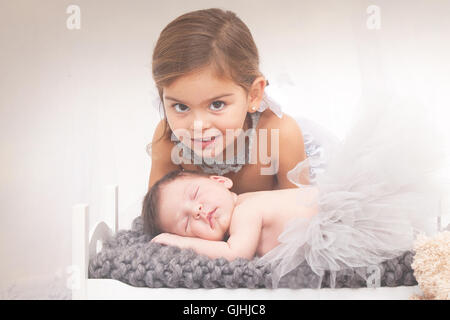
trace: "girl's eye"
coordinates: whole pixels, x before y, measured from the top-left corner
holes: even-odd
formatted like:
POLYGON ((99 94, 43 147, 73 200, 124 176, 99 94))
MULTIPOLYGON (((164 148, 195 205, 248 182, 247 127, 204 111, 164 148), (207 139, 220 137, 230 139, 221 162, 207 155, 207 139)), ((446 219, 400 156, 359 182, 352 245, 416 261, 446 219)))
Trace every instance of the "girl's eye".
POLYGON ((210 106, 210 107, 212 106, 211 110, 216 111, 218 111, 224 108, 225 104, 223 101, 214 101, 210 106))
MULTIPOLYGON (((222 110, 225 106, 225 103, 222 101, 215 101, 210 105, 210 109, 213 111, 218 111, 222 110)), ((178 104, 173 104, 172 106, 175 110, 175 111, 179 113, 183 113, 187 112, 190 108, 187 106, 183 104, 177 103, 178 104)))
POLYGON ((189 109, 190 108, 185 105, 177 103, 177 104, 172 105, 172 107, 174 107, 176 111, 176 112, 183 113, 189 110, 189 109))

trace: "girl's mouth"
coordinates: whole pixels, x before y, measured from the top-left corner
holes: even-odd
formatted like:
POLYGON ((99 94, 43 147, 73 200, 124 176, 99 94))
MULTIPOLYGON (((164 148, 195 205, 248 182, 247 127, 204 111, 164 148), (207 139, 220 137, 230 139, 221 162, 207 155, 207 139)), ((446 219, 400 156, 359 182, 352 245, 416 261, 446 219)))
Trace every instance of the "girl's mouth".
POLYGON ((204 149, 213 144, 214 144, 216 137, 217 136, 212 136, 214 137, 210 137, 201 139, 190 139, 193 141, 194 145, 194 147, 200 147, 203 149, 204 149))

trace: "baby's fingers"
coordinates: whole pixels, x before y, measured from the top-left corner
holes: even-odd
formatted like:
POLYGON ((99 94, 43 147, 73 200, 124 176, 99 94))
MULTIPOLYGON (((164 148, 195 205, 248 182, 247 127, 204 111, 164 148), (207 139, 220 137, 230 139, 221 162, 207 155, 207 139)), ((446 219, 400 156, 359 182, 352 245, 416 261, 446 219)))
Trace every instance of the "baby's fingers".
POLYGON ((161 233, 163 234, 160 234, 154 237, 151 241, 152 242, 163 244, 167 244, 167 237, 165 233, 161 233))
POLYGON ((152 240, 151 238, 151 242, 157 243, 161 243, 163 241, 161 239, 156 236, 156 238, 155 236, 152 240))

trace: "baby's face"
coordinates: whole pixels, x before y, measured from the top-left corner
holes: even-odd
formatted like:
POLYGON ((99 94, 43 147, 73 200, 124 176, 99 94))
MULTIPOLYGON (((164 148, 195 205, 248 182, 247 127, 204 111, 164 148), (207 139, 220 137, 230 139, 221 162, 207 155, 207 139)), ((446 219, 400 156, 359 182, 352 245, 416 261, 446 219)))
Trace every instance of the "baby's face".
POLYGON ((225 235, 229 228, 233 211, 237 200, 237 195, 229 190, 232 185, 232 181, 226 177, 220 176, 200 177, 190 176, 180 178, 168 183, 162 187, 160 195, 160 226, 163 231, 183 236, 196 237, 208 240, 214 240, 219 241, 223 240, 225 235))

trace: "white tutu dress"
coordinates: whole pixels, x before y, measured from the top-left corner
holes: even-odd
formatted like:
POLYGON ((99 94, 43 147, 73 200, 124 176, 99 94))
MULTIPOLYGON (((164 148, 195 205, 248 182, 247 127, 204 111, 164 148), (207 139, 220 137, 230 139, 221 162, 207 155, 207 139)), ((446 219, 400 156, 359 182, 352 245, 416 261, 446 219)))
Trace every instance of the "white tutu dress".
POLYGON ((401 255, 412 248, 417 233, 429 231, 430 222, 439 214, 439 202, 443 185, 436 171, 443 166, 443 153, 437 143, 432 121, 424 109, 415 102, 397 98, 380 97, 374 100, 361 102, 358 120, 344 141, 328 155, 326 162, 320 153, 312 154, 288 173, 288 179, 299 187, 299 201, 303 202, 302 189, 316 187, 319 191, 318 203, 319 213, 309 219, 299 218, 290 222, 278 239, 279 245, 259 259, 260 264, 271 264, 272 270, 273 287, 277 287, 281 277, 305 262, 313 272, 310 276, 315 278, 313 287, 320 287, 325 273, 330 273, 330 286, 334 288, 336 272, 350 270, 356 271, 364 279, 368 278, 367 268, 401 255), (300 176, 311 173, 311 166, 316 168, 321 164, 314 174, 313 185, 300 185, 300 176))

